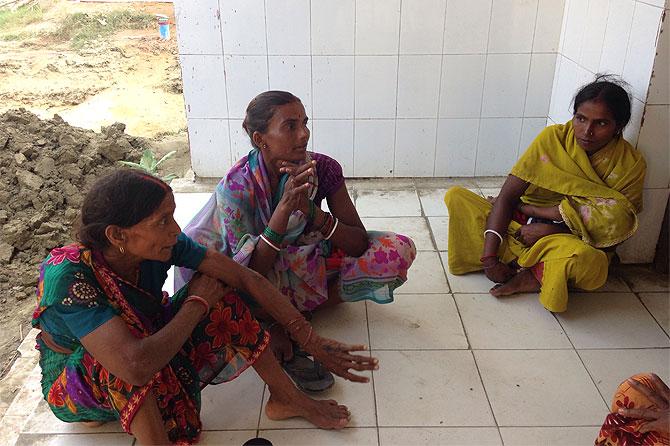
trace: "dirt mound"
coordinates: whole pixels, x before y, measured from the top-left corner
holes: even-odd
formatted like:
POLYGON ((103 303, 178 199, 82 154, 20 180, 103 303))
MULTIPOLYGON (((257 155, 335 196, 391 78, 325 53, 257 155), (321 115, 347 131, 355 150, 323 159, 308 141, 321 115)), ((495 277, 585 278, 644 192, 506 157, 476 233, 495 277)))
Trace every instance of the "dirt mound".
POLYGON ((2 368, 14 358, 11 354, 18 344, 22 327, 24 334, 34 303, 35 287, 40 263, 51 248, 72 242, 72 227, 78 216, 78 212, 85 192, 95 180, 117 165, 119 159, 138 161, 145 140, 124 134, 125 125, 119 122, 102 129, 100 133, 71 126, 56 114, 51 120, 42 120, 24 109, 8 111, 0 115, 0 325, 0 358, 2 368))

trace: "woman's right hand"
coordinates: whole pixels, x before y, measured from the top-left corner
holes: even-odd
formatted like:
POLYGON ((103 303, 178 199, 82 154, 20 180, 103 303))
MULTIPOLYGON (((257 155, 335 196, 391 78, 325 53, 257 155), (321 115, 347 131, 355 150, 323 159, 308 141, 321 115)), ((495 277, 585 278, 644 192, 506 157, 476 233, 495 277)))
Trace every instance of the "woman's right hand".
POLYGON ((226 286, 220 281, 198 272, 193 277, 188 286, 188 295, 196 295, 206 300, 211 307, 220 301, 231 289, 230 287, 226 286))
POLYGON ((285 184, 283 194, 281 199, 279 205, 290 212, 297 210, 306 211, 308 207, 308 190, 312 183, 310 179, 314 174, 313 166, 316 164, 313 160, 312 162, 303 164, 296 166, 287 163, 281 167, 280 172, 289 174, 289 178, 285 184))
POLYGON ((484 264, 484 271, 488 279, 496 283, 505 283, 515 275, 513 269, 506 264, 496 259, 497 263, 493 263, 490 265, 484 264))
POLYGON ((352 354, 352 352, 368 350, 364 345, 352 345, 344 344, 328 338, 323 338, 314 333, 308 344, 302 347, 325 367, 333 373, 347 380, 354 382, 360 382, 364 383, 369 382, 369 378, 351 372, 350 370, 359 371, 374 370, 378 369, 378 360, 373 357, 362 355, 352 354))

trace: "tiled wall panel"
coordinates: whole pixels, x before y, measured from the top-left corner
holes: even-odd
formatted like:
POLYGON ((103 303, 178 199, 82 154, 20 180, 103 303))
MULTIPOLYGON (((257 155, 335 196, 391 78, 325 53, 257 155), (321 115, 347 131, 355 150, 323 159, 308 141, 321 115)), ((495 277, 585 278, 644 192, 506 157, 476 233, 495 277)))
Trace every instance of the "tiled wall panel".
MULTIPOLYGON (((179 44, 188 121, 198 119, 199 139, 204 134, 202 126, 220 119, 230 119, 227 146, 232 159, 247 153, 249 145, 239 125, 250 100, 265 89, 287 89, 301 98, 309 118, 316 121, 310 146, 319 151, 332 151, 345 157, 346 173, 353 176, 411 176, 474 175, 477 170, 503 176, 516 157, 524 118, 526 132, 538 127, 529 125, 547 118, 556 65, 565 0, 247 0, 205 0, 196 3, 176 0, 179 44), (480 149, 487 150, 480 137, 482 118, 512 118, 515 126, 512 145, 498 152, 508 157, 496 165, 476 166, 480 149), (379 141, 380 147, 374 148, 373 140, 379 141)), ((212 164, 202 171, 203 164, 193 163, 197 175, 223 176, 226 170, 212 171, 212 164)), ((215 150, 215 144, 199 144, 195 150, 215 150)), ((223 133, 211 131, 207 137, 214 137, 223 133)))

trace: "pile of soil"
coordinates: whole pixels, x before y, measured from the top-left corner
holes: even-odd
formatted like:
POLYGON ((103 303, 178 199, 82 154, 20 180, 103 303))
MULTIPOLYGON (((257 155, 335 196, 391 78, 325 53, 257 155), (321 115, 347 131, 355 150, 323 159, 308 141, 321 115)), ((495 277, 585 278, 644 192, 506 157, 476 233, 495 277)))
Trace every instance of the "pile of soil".
POLYGON ((0 365, 2 372, 14 357, 13 352, 29 327, 30 315, 35 305, 35 290, 39 265, 50 249, 71 242, 73 238, 73 225, 77 219, 85 192, 96 179, 118 166, 117 160, 138 161, 143 147, 147 145, 144 139, 125 135, 125 124, 118 123, 102 128, 100 133, 71 126, 56 114, 51 120, 43 120, 24 109, 8 111, 0 115, 0 365))

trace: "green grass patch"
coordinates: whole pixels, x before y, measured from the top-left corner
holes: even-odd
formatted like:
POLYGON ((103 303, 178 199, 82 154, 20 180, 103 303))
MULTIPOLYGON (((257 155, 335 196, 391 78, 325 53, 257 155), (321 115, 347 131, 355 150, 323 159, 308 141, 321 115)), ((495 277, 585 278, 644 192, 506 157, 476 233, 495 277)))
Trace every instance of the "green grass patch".
POLYGON ((19 7, 15 10, 4 9, 0 10, 0 31, 5 31, 27 25, 41 20, 44 12, 39 4, 19 7))
POLYGON ((118 10, 105 13, 98 13, 94 14, 82 13, 77 13, 69 15, 64 19, 56 31, 51 34, 52 37, 61 41, 70 41, 73 48, 80 48, 91 42, 103 37, 108 36, 120 30, 135 29, 144 29, 156 23, 156 19, 153 15, 141 12, 130 10, 118 10))

